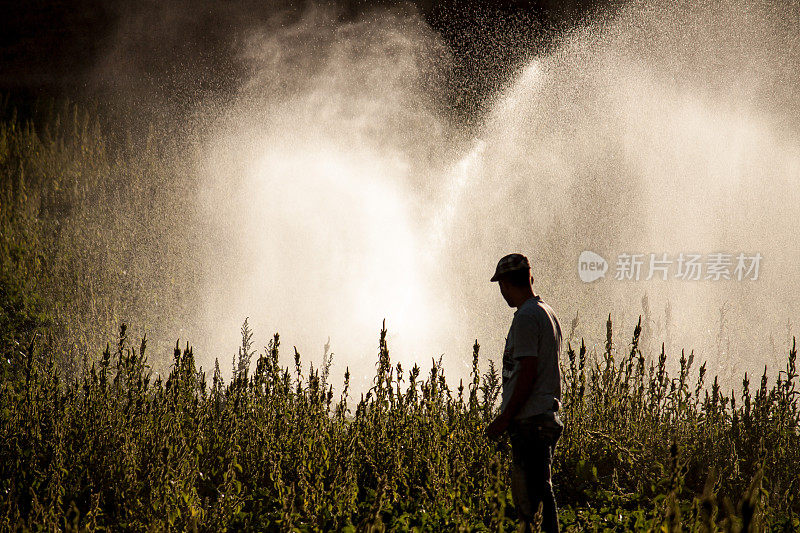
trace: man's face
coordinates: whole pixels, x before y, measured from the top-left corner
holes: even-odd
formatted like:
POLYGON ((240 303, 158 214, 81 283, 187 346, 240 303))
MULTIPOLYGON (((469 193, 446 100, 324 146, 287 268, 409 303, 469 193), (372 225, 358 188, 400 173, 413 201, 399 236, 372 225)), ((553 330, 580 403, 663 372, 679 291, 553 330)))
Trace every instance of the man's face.
POLYGON ((501 279, 498 282, 500 289, 501 294, 509 306, 513 307, 511 300, 510 291, 511 288, 509 283, 506 281, 501 279))

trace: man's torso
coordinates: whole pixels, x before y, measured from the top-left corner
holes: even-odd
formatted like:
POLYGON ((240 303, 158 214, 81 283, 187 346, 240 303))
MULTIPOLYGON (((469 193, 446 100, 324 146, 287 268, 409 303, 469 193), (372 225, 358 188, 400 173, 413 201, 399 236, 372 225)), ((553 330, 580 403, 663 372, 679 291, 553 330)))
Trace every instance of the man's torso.
POLYGON ((545 413, 552 413, 560 402, 561 395, 560 382, 560 374, 558 362, 562 339, 560 324, 552 308, 538 297, 534 296, 521 305, 515 314, 506 341, 503 360, 503 385, 501 410, 505 409, 516 384, 520 357, 535 355, 538 359, 536 380, 530 395, 514 418, 518 420, 545 413))

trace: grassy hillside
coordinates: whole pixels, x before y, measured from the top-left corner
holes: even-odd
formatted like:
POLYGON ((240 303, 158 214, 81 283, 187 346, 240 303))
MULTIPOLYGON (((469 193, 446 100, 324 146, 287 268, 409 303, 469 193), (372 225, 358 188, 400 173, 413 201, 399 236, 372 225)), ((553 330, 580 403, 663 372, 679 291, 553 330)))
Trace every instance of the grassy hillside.
MULTIPOLYGON (((192 246, 194 228, 189 174, 175 154, 180 150, 153 132, 146 138, 108 137, 94 120, 71 105, 42 104, 23 121, 8 102, 0 101, 0 342, 0 354, 5 360, 20 357, 16 344, 42 343, 58 346, 61 370, 75 370, 75 364, 104 345, 109 331, 115 331, 122 320, 156 338, 169 338, 185 325, 198 273, 192 246)), ((169 346, 161 346, 161 352, 167 353, 169 346)))

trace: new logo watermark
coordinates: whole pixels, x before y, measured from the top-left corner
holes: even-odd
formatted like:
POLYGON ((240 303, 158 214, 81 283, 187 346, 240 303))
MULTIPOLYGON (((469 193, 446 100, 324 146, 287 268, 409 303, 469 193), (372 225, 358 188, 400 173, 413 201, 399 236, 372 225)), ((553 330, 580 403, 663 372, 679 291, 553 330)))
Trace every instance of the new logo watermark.
MULTIPOLYGON (((717 281, 721 280, 754 281, 758 279, 763 256, 757 252, 753 254, 716 252, 707 254, 689 253, 681 253, 676 256, 671 256, 666 253, 621 253, 616 256, 614 279, 622 281, 635 281, 657 279, 661 280, 674 279, 689 281, 706 280, 717 281)), ((583 282, 590 283, 604 277, 609 268, 609 263, 597 253, 587 250, 580 254, 578 260, 578 275, 583 282)))
POLYGON ((578 261, 578 273, 581 280, 588 283, 604 277, 608 269, 608 263, 603 257, 591 251, 583 251, 580 255, 578 261))

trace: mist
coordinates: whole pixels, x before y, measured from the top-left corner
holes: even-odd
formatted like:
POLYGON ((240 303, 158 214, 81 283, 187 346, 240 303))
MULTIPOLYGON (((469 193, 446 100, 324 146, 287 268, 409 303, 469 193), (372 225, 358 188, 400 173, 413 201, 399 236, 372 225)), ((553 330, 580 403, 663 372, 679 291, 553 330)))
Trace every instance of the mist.
MULTIPOLYGON (((452 98, 454 56, 446 43, 414 6, 378 6, 344 18, 340 8, 319 5, 260 18, 241 12, 226 15, 220 33, 231 58, 224 68, 185 69, 198 79, 197 91, 178 91, 149 103, 155 108, 181 98, 191 110, 192 142, 177 156, 188 161, 193 173, 187 186, 198 242, 190 242, 201 262, 201 278, 175 282, 194 284, 193 319, 184 332, 205 369, 218 357, 224 370, 239 343, 239 327, 247 316, 259 347, 280 331, 286 359, 295 345, 305 361, 319 365, 328 338, 334 355, 334 378, 351 368, 355 393, 368 389, 377 359, 379 330, 385 318, 392 359, 407 368, 441 358, 451 386, 470 373, 472 343, 479 341, 483 358, 498 361, 512 313, 489 278, 499 257, 517 251, 531 258, 534 290, 555 307, 567 342, 601 346, 609 312, 614 322, 616 348, 623 351, 640 314, 644 322, 644 346, 652 358, 663 344, 674 361, 682 348, 711 363, 710 371, 732 379, 782 363, 797 317, 800 148, 798 141, 799 12, 792 5, 736 3, 635 3, 595 14, 561 32, 548 47, 531 47, 524 61, 497 64, 498 87, 467 122, 454 117, 452 98), (666 279, 637 280, 615 280, 616 257, 621 253, 660 254, 759 254, 763 256, 757 280, 666 279), (587 284, 578 277, 578 256, 587 249, 609 261, 605 277, 587 284), (210 97, 202 87, 224 87, 210 97)), ((139 55, 118 33, 94 76, 117 81, 120 94, 140 94, 142 79, 118 70, 139 55)), ((137 31, 147 36, 147 25, 137 18, 137 31)))

